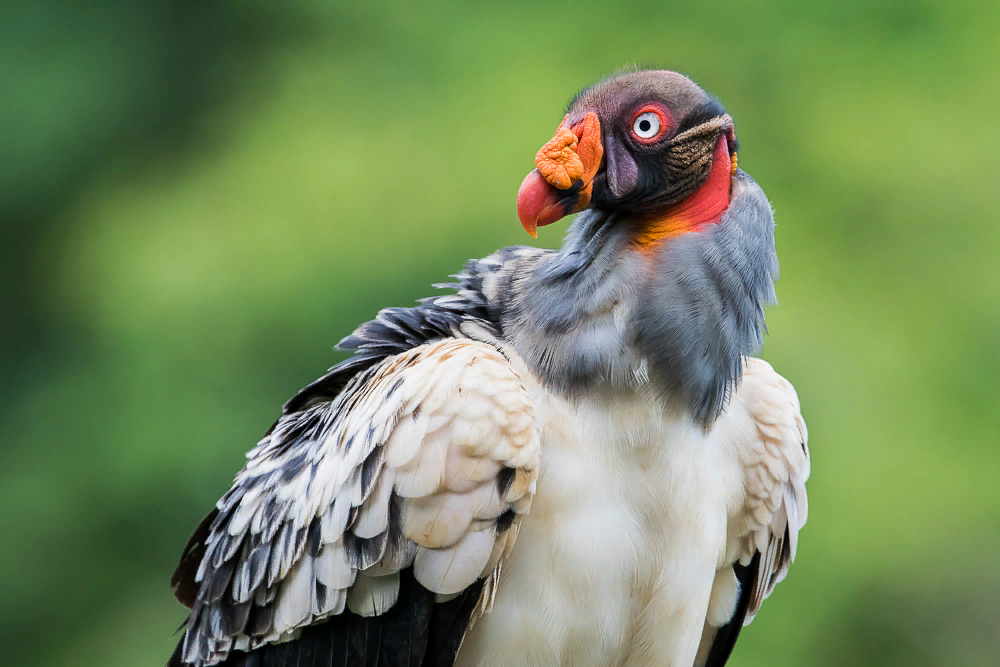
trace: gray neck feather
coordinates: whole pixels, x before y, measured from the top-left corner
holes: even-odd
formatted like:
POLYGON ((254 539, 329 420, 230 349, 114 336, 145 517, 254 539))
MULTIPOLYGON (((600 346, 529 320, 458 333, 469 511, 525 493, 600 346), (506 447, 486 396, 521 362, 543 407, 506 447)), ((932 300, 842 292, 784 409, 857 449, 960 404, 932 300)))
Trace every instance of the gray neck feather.
POLYGON ((573 222, 560 251, 522 252, 510 271, 503 271, 495 295, 500 296, 502 328, 506 339, 550 388, 572 397, 595 391, 633 390, 649 383, 671 401, 680 401, 705 428, 718 417, 741 376, 742 358, 759 349, 765 327, 763 307, 775 303, 773 283, 778 274, 771 208, 763 192, 749 176, 740 171, 734 179, 732 202, 718 224, 671 239, 650 259, 631 249, 634 221, 600 211, 586 211, 573 222))

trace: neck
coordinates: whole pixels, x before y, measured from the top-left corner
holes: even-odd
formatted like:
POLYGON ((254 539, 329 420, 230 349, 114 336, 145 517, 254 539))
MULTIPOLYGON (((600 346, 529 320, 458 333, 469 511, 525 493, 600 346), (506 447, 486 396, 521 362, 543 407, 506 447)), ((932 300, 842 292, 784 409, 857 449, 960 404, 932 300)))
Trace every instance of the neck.
POLYGON ((713 153, 713 164, 708 179, 689 197, 668 209, 664 214, 644 220, 633 240, 633 244, 644 250, 653 250, 669 239, 691 231, 697 231, 708 225, 718 223, 729 206, 731 189, 731 160, 725 135, 719 137, 713 153))
MULTIPOLYGON (((571 226, 563 247, 558 252, 516 250, 524 256, 503 281, 495 284, 502 335, 547 386, 567 396, 650 385, 688 409, 697 421, 707 427, 719 414, 741 374, 742 357, 752 353, 761 342, 764 324, 763 307, 775 300, 772 281, 777 275, 770 205, 760 188, 742 171, 732 178, 732 202, 728 199, 729 172, 723 171, 725 189, 712 182, 703 193, 676 207, 705 228, 701 234, 682 234, 669 243, 660 243, 655 252, 635 252, 635 220, 595 210, 582 213, 571 226), (718 190, 727 195, 720 214, 718 190)), ((718 159, 716 165, 728 170, 729 159, 718 159)))

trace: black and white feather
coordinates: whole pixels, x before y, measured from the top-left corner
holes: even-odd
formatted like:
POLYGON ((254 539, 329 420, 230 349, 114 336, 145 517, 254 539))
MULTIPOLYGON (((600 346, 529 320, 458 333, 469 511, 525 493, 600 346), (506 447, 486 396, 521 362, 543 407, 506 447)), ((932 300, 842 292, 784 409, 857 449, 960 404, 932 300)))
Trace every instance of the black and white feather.
POLYGON ((221 663, 231 651, 252 651, 264 644, 293 640, 301 629, 349 610, 362 617, 381 615, 397 602, 401 570, 410 569, 419 585, 441 596, 454 596, 493 574, 516 536, 518 520, 529 509, 540 455, 534 412, 518 376, 495 347, 479 342, 452 338, 421 345, 388 357, 353 376, 333 400, 313 402, 282 417, 248 457, 231 490, 219 501, 202 546, 190 555, 201 557, 192 580, 187 580, 184 562, 177 573, 181 596, 195 593, 180 655, 182 663, 200 666, 221 663))

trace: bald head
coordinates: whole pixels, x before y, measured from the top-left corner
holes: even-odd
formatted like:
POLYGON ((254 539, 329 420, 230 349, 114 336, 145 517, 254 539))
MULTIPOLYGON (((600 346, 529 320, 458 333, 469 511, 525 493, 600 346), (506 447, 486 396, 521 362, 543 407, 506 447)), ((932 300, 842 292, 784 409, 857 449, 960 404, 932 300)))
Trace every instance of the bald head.
POLYGON ((625 109, 642 101, 658 101, 666 105, 680 117, 686 116, 700 104, 711 101, 708 95, 696 84, 684 75, 668 70, 641 70, 623 74, 606 79, 583 90, 572 99, 568 109, 571 119, 589 110, 600 110, 599 114, 607 118, 615 117, 625 109))
POLYGON ((536 169, 526 177, 518 194, 518 214, 526 229, 534 235, 536 227, 588 208, 645 216, 667 212, 705 185, 714 169, 719 173, 712 191, 720 206, 729 195, 723 176, 727 176, 737 147, 732 121, 720 104, 686 76, 667 70, 642 70, 616 75, 585 89, 573 98, 555 136, 536 154, 536 169))
POLYGON ((601 126, 604 161, 594 181, 591 207, 645 214, 654 214, 677 203, 697 190, 708 178, 722 136, 727 138, 727 154, 735 154, 736 144, 732 123, 721 104, 684 75, 668 70, 640 70, 611 77, 583 90, 571 101, 566 122, 571 125, 590 113, 596 114, 601 126))

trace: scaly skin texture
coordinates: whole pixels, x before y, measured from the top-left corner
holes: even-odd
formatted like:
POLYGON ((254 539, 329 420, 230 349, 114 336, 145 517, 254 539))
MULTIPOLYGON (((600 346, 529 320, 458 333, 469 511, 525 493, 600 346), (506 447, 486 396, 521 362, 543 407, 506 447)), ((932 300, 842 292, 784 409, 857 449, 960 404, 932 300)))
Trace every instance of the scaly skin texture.
POLYGON ((571 187, 573 182, 582 177, 584 170, 583 163, 576 151, 578 140, 577 136, 564 125, 560 125, 556 132, 555 136, 543 145, 536 154, 535 161, 536 166, 546 181, 551 185, 559 189, 567 189, 571 187))
POLYGON ((596 113, 587 113, 581 121, 569 126, 565 117, 553 137, 537 152, 535 159, 536 167, 546 183, 558 190, 567 190, 573 187, 579 188, 578 198, 574 207, 568 212, 573 213, 586 209, 590 203, 593 180, 600 168, 603 156, 600 121, 596 113))

